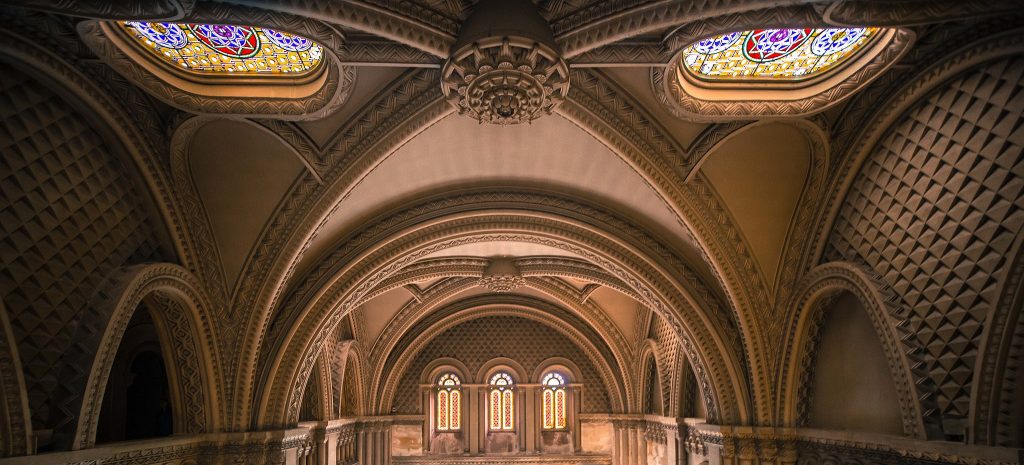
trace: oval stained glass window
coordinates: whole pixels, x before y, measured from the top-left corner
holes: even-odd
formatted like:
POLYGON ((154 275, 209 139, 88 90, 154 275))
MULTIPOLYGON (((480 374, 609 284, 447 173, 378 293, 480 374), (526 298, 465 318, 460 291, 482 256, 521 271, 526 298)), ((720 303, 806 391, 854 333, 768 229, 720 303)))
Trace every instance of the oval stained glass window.
POLYGON ((324 59, 322 46, 307 38, 268 28, 234 25, 126 21, 118 23, 133 41, 157 59, 181 71, 204 76, 278 76, 301 77, 317 70, 324 59))
POLYGON ((835 68, 864 49, 879 32, 880 28, 804 28, 800 29, 759 29, 729 33, 704 39, 689 45, 683 49, 681 67, 697 79, 707 81, 750 81, 767 80, 798 81, 821 75, 835 68))

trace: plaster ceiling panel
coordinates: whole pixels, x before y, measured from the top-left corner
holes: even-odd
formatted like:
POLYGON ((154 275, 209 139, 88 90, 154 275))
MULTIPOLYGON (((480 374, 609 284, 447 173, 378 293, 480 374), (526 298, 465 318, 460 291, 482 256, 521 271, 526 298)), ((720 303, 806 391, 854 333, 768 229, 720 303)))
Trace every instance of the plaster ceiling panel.
POLYGON ((758 262, 768 283, 774 283, 779 261, 798 201, 807 179, 810 160, 810 146, 800 130, 784 123, 770 123, 747 129, 725 141, 711 152, 700 168, 716 192, 745 238, 758 262))
POLYGON ((431 258, 455 256, 488 257, 497 257, 501 256, 512 257, 541 256, 557 256, 578 258, 576 255, 562 249, 540 244, 504 242, 478 242, 458 246, 432 253, 424 258, 431 258))
POLYGON ((361 314, 361 320, 363 324, 363 334, 367 340, 371 341, 376 339, 387 324, 402 307, 412 299, 412 294, 402 286, 384 293, 361 305, 358 310, 361 314))
MULTIPOLYGON (((346 233, 401 202, 416 201, 425 194, 472 186, 515 185, 537 186, 550 191, 570 193, 615 210, 632 222, 653 231, 692 263, 703 265, 700 255, 689 241, 688 235, 667 205, 640 176, 614 153, 584 131, 559 116, 547 116, 528 125, 507 126, 487 125, 459 115, 451 115, 421 133, 394 153, 358 184, 327 220, 323 229, 312 242, 298 271, 302 273, 346 233)), ((479 252, 491 255, 502 252, 497 250, 479 252)), ((519 256, 518 249, 508 252, 519 256)))
POLYGON ((218 120, 206 124, 193 135, 189 152, 189 163, 192 176, 214 231, 228 285, 233 287, 246 258, 267 221, 304 167, 292 150, 264 131, 244 122, 227 120, 218 120))
POLYGON ((636 335, 636 330, 640 313, 638 303, 631 298, 615 290, 605 287, 600 287, 591 294, 590 300, 604 310, 614 322, 624 336, 630 340, 634 339, 636 335))
POLYGON ((302 121, 296 124, 321 146, 328 142, 349 119, 372 99, 378 96, 383 88, 387 86, 401 74, 406 69, 397 67, 363 67, 354 67, 356 75, 354 86, 346 102, 337 111, 318 120, 302 121))
POLYGON ((682 147, 689 147, 708 125, 704 123, 691 122, 679 118, 668 112, 662 104, 658 102, 653 92, 650 77, 651 69, 647 67, 609 67, 602 70, 611 79, 631 96, 663 127, 669 132, 682 147))

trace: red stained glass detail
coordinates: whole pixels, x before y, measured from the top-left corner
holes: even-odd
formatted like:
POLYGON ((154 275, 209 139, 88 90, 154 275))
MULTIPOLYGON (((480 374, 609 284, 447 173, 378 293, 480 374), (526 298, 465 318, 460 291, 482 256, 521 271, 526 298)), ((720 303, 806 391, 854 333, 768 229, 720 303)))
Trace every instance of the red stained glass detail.
POLYGON ((500 429, 501 425, 501 393, 497 390, 492 390, 491 395, 491 418, 490 425, 492 429, 500 429))
POLYGON ((565 389, 560 389, 555 392, 555 409, 556 415, 555 428, 564 428, 566 425, 565 389))
POLYGON ((757 29, 750 33, 743 45, 744 54, 750 60, 756 62, 767 62, 781 58, 791 53, 801 46, 811 34, 812 29, 757 29))
POLYGON ((512 411, 513 405, 513 399, 511 391, 505 391, 503 394, 504 399, 503 400, 504 413, 503 420, 503 428, 506 429, 511 430, 513 425, 513 415, 512 411))
POLYGON ((460 428, 460 391, 452 391, 450 394, 450 402, 449 413, 450 417, 449 421, 450 429, 455 430, 460 428))
POLYGON ((259 52, 261 44, 256 30, 252 27, 215 24, 190 24, 189 26, 198 40, 219 53, 234 58, 247 58, 253 56, 259 52))
POLYGON ((448 417, 449 413, 448 406, 448 392, 444 391, 440 391, 437 398, 438 406, 438 430, 448 430, 448 417))

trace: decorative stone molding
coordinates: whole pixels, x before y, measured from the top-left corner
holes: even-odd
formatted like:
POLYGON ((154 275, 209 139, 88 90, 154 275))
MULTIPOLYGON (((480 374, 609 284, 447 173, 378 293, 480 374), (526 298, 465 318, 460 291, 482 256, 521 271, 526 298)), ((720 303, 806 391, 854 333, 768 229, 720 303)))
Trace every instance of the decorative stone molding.
POLYGON ((540 15, 537 6, 526 0, 505 0, 501 2, 479 2, 461 27, 459 38, 450 57, 441 70, 441 88, 446 99, 461 113, 472 117, 482 123, 501 124, 527 123, 551 111, 566 98, 569 84, 569 68, 558 52, 548 24, 540 15))
MULTIPOLYGON (((398 401, 398 391, 402 380, 416 384, 420 370, 412 369, 411 363, 428 344, 441 333, 466 322, 496 316, 509 316, 531 320, 542 324, 562 334, 567 340, 576 345, 597 370, 605 395, 611 409, 620 410, 627 404, 623 392, 624 380, 617 374, 623 371, 607 344, 598 341, 595 332, 577 317, 566 310, 534 298, 514 295, 498 297, 478 297, 455 302, 433 312, 421 321, 395 344, 394 348, 378 365, 385 369, 380 371, 377 401, 379 411, 386 411, 398 401)), ((528 372, 518 369, 520 382, 525 382, 528 372)), ((486 382, 482 376, 474 382, 486 382)), ((595 399, 599 391, 594 391, 595 399)), ((600 385, 592 388, 601 389, 600 385)))
POLYGON ((506 293, 513 291, 525 284, 525 279, 516 267, 515 263, 511 259, 502 257, 491 260, 480 279, 479 285, 493 292, 506 293))
MULTIPOLYGON (((158 329, 169 332, 158 336, 175 348, 172 358, 169 382, 178 384, 182 396, 173 407, 177 417, 175 422, 183 433, 198 433, 216 430, 222 417, 219 401, 221 394, 214 380, 219 376, 214 333, 209 324, 211 308, 191 275, 179 266, 167 264, 152 264, 125 268, 109 277, 106 284, 98 293, 94 304, 90 306, 97 315, 90 325, 102 326, 102 331, 80 330, 80 340, 76 349, 66 356, 69 372, 81 372, 84 367, 90 368, 82 374, 89 376, 79 397, 64 399, 72 410, 78 411, 77 424, 69 433, 74 433, 73 450, 93 447, 104 392, 111 367, 124 331, 141 302, 156 295, 162 300, 149 305, 158 329)), ((74 386, 73 379, 66 379, 70 386, 74 386)))
POLYGON ((862 267, 851 263, 828 263, 812 270, 806 274, 788 307, 795 310, 791 317, 785 350, 786 358, 779 374, 780 392, 778 404, 778 414, 785 427, 803 426, 805 411, 809 402, 810 383, 813 376, 813 361, 820 330, 820 321, 825 312, 823 302, 830 302, 829 297, 844 291, 852 293, 862 304, 873 324, 886 357, 897 393, 904 433, 911 437, 922 439, 936 438, 938 425, 934 407, 926 400, 934 397, 934 384, 926 382, 926 374, 914 369, 916 353, 922 352, 920 347, 905 349, 907 338, 889 323, 900 314, 894 293, 881 279, 862 267))
POLYGON ((846 26, 872 24, 882 26, 934 23, 1005 14, 1019 13, 1020 4, 1012 0, 960 0, 950 1, 914 0, 910 1, 892 0, 875 1, 869 0, 843 0, 832 4, 825 8, 823 17, 831 24, 839 26, 846 26))
MULTIPOLYGON (((386 366, 385 357, 394 351, 397 343, 421 319, 436 312, 437 307, 453 296, 477 286, 473 276, 480 275, 488 261, 481 259, 460 257, 419 261, 407 267, 405 272, 398 274, 401 279, 376 288, 373 295, 398 287, 399 283, 408 280, 432 279, 444 276, 470 276, 470 278, 447 278, 427 289, 417 301, 408 304, 398 311, 374 342, 369 359, 373 366, 372 379, 381 379, 386 366), (463 269, 457 265, 476 262, 475 268, 463 269)), ((567 277, 600 283, 615 289, 626 286, 598 268, 580 260, 561 257, 524 257, 515 260, 527 277, 524 284, 555 299, 557 304, 572 310, 587 322, 611 348, 616 363, 620 366, 629 366, 632 359, 630 345, 604 311, 582 300, 574 287, 553 276, 567 277)), ((633 383, 626 383, 626 405, 630 405, 635 397, 633 383)), ((374 387, 371 392, 379 391, 374 387)))
POLYGON ((458 24, 438 13, 434 9, 425 7, 417 2, 407 1, 399 3, 385 0, 343 0, 339 1, 325 0, 268 0, 258 2, 261 8, 287 12, 293 15, 306 17, 371 34, 413 47, 441 58, 447 57, 456 38, 455 34, 458 24))
POLYGON ((551 111, 567 97, 569 83, 569 67, 552 48, 533 40, 516 37, 501 37, 493 39, 474 42, 455 52, 442 69, 442 90, 447 100, 462 113, 482 122, 501 125, 527 123, 551 111))
MULTIPOLYGON (((403 240, 386 247, 391 248, 401 245, 403 248, 412 246, 418 241, 417 236, 425 238, 430 237, 434 245, 426 248, 417 245, 414 253, 403 252, 398 255, 393 255, 398 251, 386 252, 382 250, 374 255, 379 256, 385 252, 388 256, 395 257, 396 261, 380 269, 389 271, 374 273, 375 277, 370 281, 361 283, 353 278, 344 278, 350 271, 331 279, 331 286, 338 286, 344 283, 344 287, 337 287, 333 290, 319 293, 328 299, 313 303, 316 308, 324 309, 328 308, 339 309, 350 308, 343 300, 358 301, 363 293, 374 287, 378 279, 384 279, 392 273, 391 269, 398 270, 410 263, 415 262, 421 256, 465 241, 492 240, 535 241, 540 240, 527 235, 520 235, 504 234, 497 236, 488 234, 456 241, 450 241, 437 242, 440 237, 435 231, 457 226, 463 235, 470 230, 466 227, 472 222, 484 221, 481 225, 493 223, 497 220, 507 231, 508 225, 513 225, 517 228, 529 227, 534 228, 530 224, 538 221, 534 219, 527 220, 505 215, 499 218, 488 219, 477 216, 472 219, 456 220, 450 226, 440 223, 435 226, 418 231, 415 235, 397 235, 403 240), (358 287, 348 287, 358 285, 358 287)), ((346 263, 344 257, 363 246, 363 244, 374 243, 384 244, 388 242, 380 239, 394 233, 380 235, 388 229, 382 226, 372 226, 369 230, 378 228, 379 232, 372 234, 363 233, 359 235, 360 239, 344 242, 344 247, 323 262, 325 266, 325 273, 331 268, 326 264, 335 263, 346 263)), ((581 249, 576 246, 560 241, 552 241, 544 238, 543 242, 559 248, 566 248, 591 260, 612 272, 622 280, 623 273, 629 274, 621 265, 614 264, 587 250, 581 249)), ((714 416, 718 409, 715 405, 718 401, 714 392, 709 378, 705 378, 710 373, 699 363, 694 365, 694 369, 697 374, 702 389, 706 394, 705 399, 714 416)), ((440 213, 436 208, 442 206, 446 209, 456 208, 462 201, 453 202, 454 198, 444 200, 437 203, 433 200, 429 200, 420 206, 414 207, 408 210, 409 214, 420 215, 433 211, 440 213)), ((601 218, 611 221, 611 217, 573 202, 572 215, 583 214, 592 222, 601 218)), ((665 314, 667 318, 676 318, 670 313, 666 313, 666 308, 664 303, 649 300, 656 295, 652 289, 641 289, 639 294, 643 296, 646 303, 651 306, 658 312, 665 314)), ((497 198, 493 196, 497 194, 487 194, 474 200, 475 203, 487 202, 483 199, 492 198, 497 201, 500 197, 511 195, 520 202, 530 202, 530 198, 542 199, 543 197, 503 191, 497 198)), ((688 358, 695 361, 701 360, 704 355, 698 355, 696 347, 688 337, 682 339, 688 358)), ((742 384, 731 383, 719 384, 726 392, 742 388, 742 384)), ((687 298, 683 298, 678 304, 671 307, 678 310, 691 311, 692 307, 684 303, 687 298)), ((588 242, 593 238, 592 228, 583 236, 572 234, 573 240, 584 239, 588 242)), ((334 326, 333 322, 343 316, 344 312, 327 315, 330 319, 325 328, 334 326)), ((383 225, 401 225, 404 220, 400 221, 401 216, 393 216, 383 225)), ((306 350, 316 351, 319 343, 320 336, 316 336, 306 350)), ((624 280, 632 286, 641 285, 642 281, 634 277, 630 277, 624 280)), ((268 393, 283 393, 292 391, 283 387, 269 389, 268 393)), ((276 363, 280 370, 290 370, 291 362, 276 363)), ((599 247, 609 252, 615 250, 614 254, 618 255, 622 251, 621 246, 617 246, 613 249, 608 249, 603 246, 599 247)), ((298 367, 300 375, 304 380, 306 375, 300 373, 308 373, 307 368, 298 367)), ((297 350, 280 352, 281 356, 286 354, 299 355, 297 350)), ((548 224, 544 229, 552 228, 558 223, 549 223, 545 220, 541 222, 548 224)), ((315 310, 303 313, 310 316, 321 312, 321 310, 315 310)), ((626 223, 615 221, 620 227, 631 228, 626 223)), ((324 283, 323 277, 310 281, 312 283, 324 283)), ((353 262, 348 265, 352 271, 358 270, 353 262)), ((730 376, 723 372, 717 372, 714 376, 730 376)), ((716 351, 718 355, 708 354, 714 357, 726 355, 716 351)), ((475 197, 473 194, 465 198, 467 201, 475 197)), ((286 378, 279 378, 278 381, 284 381, 286 378)), ((673 323, 674 327, 681 329, 673 323)), ((308 366, 304 362, 303 367, 308 366)), ((663 259, 668 258, 662 255, 663 259)), ((680 282, 688 282, 684 280, 680 282)))
POLYGON ((114 2, 103 0, 63 0, 59 1, 41 0, 12 0, 4 4, 8 6, 16 6, 55 13, 91 18, 113 20, 127 20, 143 18, 155 21, 171 21, 180 20, 192 11, 195 6, 196 0, 129 0, 114 2))

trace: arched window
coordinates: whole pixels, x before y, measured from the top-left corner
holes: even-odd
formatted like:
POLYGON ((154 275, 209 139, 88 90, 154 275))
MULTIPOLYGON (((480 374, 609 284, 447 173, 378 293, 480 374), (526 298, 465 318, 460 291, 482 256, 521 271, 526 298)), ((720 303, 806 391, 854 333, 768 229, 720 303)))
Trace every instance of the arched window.
POLYGON ((238 25, 124 21, 119 23, 123 32, 155 59, 181 72, 206 76, 235 76, 239 77, 270 76, 302 77, 307 75, 318 68, 323 58, 323 51, 320 45, 307 38, 268 28, 238 25))
POLYGON ((490 430, 495 431, 510 431, 514 429, 514 393, 513 391, 514 383, 511 377, 505 372, 498 372, 490 378, 490 397, 489 420, 490 430))
POLYGON ((566 383, 564 377, 560 374, 556 372, 550 372, 543 377, 542 382, 542 423, 543 429, 552 430, 565 429, 567 422, 567 402, 566 383))
POLYGON ((461 382, 457 375, 450 373, 446 373, 441 376, 437 382, 436 405, 437 409, 436 426, 437 431, 458 431, 461 426, 460 416, 461 408, 461 382))
POLYGON ((801 28, 797 29, 759 29, 735 32, 712 37, 693 43, 683 51, 682 64, 687 73, 702 81, 755 81, 772 80, 799 81, 828 72, 858 53, 880 32, 879 28, 801 28))

